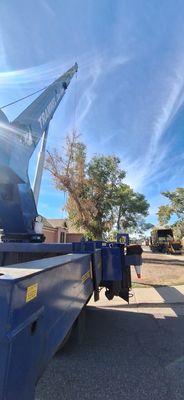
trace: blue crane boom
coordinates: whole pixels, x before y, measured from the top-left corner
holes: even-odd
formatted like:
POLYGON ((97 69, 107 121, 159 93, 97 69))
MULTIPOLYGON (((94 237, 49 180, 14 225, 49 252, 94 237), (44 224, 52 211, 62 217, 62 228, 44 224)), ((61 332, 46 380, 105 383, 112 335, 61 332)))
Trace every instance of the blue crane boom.
POLYGON ((37 145, 45 131, 47 131, 49 124, 59 104, 62 99, 71 80, 79 67, 76 64, 56 80, 13 121, 10 123, 1 109, 0 114, 0 215, 1 225, 4 231, 4 241, 43 241, 43 235, 35 234, 34 226, 34 222, 38 214, 33 193, 30 184, 28 173, 28 169, 29 161, 37 145))
POLYGON ((12 125, 22 132, 20 139, 28 146, 27 151, 27 157, 30 157, 35 148, 50 122, 59 104, 62 99, 69 84, 74 75, 77 71, 78 68, 77 63, 75 65, 59 78, 56 80, 35 100, 12 122, 12 125))

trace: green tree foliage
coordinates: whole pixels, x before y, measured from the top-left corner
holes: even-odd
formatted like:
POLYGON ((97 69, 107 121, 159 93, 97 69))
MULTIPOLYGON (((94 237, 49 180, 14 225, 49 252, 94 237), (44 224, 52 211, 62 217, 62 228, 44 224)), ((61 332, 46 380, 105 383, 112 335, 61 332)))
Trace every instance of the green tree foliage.
POLYGON ((171 216, 173 216, 177 217, 177 221, 173 224, 173 227, 176 238, 181 239, 184 235, 184 188, 178 188, 174 191, 170 192, 171 191, 162 192, 162 195, 168 199, 169 200, 169 204, 168 205, 160 206, 157 213, 159 222, 161 225, 165 225, 169 223, 171 216))
POLYGON ((172 211, 170 206, 168 205, 162 205, 161 207, 160 205, 158 212, 157 212, 159 223, 159 224, 164 226, 165 225, 167 224, 171 217, 172 211))
POLYGON ((120 161, 116 156, 111 156, 95 155, 90 161, 87 166, 88 188, 88 196, 93 199, 93 203, 96 210, 95 217, 91 221, 91 231, 94 237, 101 238, 103 233, 111 229, 114 221, 114 215, 113 213, 115 200, 117 191, 117 187, 121 184, 122 181, 125 176, 125 172, 120 169, 120 161))
POLYGON ((132 188, 128 185, 124 184, 120 184, 117 190, 116 206, 117 208, 116 212, 117 214, 117 229, 123 228, 125 231, 132 228, 134 229, 140 227, 143 222, 141 217, 146 217, 148 214, 149 205, 145 198, 142 194, 134 192, 132 188))
POLYGON ((180 219, 182 220, 179 220, 175 223, 172 225, 173 231, 174 229, 174 234, 175 238, 180 240, 181 239, 184 237, 184 219, 180 219))
POLYGON ((137 226, 141 218, 147 215, 149 205, 142 194, 136 193, 127 185, 123 183, 125 176, 125 171, 121 170, 119 158, 112 156, 96 155, 87 161, 85 145, 79 141, 78 137, 75 133, 71 136, 67 136, 66 144, 61 153, 56 150, 49 152, 46 163, 46 167, 53 176, 54 183, 57 189, 66 191, 68 194, 66 209, 70 218, 75 226, 83 229, 88 237, 97 239, 102 237, 111 230, 114 225, 127 229, 130 227, 137 226))
POLYGON ((151 223, 146 223, 143 218, 139 220, 141 221, 139 222, 138 222, 134 230, 136 232, 134 233, 142 234, 142 235, 146 233, 146 231, 151 230, 149 229, 153 229, 154 225, 151 223))
POLYGON ((77 227, 83 227, 88 237, 95 238, 101 238, 105 232, 111 229, 114 220, 113 215, 114 198, 116 197, 117 186, 121 181, 125 175, 125 173, 119 169, 119 159, 113 156, 95 156, 85 165, 85 172, 83 180, 78 187, 78 201, 85 210, 86 219, 82 216, 78 206, 74 198, 70 194, 66 207, 69 217, 77 227))
POLYGON ((169 206, 171 211, 171 214, 177 214, 175 215, 179 218, 184 218, 184 188, 177 188, 176 190, 172 192, 168 191, 162 193, 169 201, 170 202, 169 206))

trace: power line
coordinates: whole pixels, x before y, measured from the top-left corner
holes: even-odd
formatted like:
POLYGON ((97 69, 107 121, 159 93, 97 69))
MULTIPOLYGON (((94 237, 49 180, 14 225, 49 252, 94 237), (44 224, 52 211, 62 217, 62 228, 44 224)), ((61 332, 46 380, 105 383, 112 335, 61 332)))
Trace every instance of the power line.
POLYGON ((48 88, 48 86, 45 86, 45 87, 34 92, 28 95, 18 99, 12 102, 2 106, 3 107, 0 107, 1 110, 7 107, 15 104, 21 101, 34 95, 48 88))

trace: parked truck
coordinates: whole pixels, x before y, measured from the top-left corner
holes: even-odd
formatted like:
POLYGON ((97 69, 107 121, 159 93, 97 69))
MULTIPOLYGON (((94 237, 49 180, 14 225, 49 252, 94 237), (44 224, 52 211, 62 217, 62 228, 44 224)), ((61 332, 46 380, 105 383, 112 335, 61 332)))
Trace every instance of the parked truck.
POLYGON ((182 245, 180 241, 176 241, 174 238, 174 234, 172 229, 170 228, 162 228, 160 229, 154 229, 151 234, 150 241, 150 248, 153 252, 157 252, 171 254, 181 254, 182 250, 182 245))

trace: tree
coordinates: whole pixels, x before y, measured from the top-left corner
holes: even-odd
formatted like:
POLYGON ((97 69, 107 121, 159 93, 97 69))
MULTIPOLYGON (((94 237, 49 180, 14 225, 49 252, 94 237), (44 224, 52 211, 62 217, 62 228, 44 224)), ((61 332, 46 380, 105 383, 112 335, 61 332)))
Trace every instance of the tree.
POLYGON ((170 206, 168 205, 164 205, 160 206, 158 211, 157 213, 160 226, 161 225, 166 225, 170 219, 171 218, 172 210, 170 206))
POLYGON ((133 228, 134 230, 143 224, 142 217, 146 217, 148 214, 149 204, 143 195, 139 193, 134 192, 130 186, 125 184, 121 184, 118 189, 117 194, 116 208, 117 218, 117 229, 123 228, 125 230, 133 228))
POLYGON ((169 201, 169 204, 167 205, 160 206, 157 213, 159 222, 161 225, 165 225, 169 223, 170 220, 173 215, 177 218, 177 220, 172 226, 174 230, 175 236, 179 239, 183 237, 184 235, 184 188, 178 188, 174 191, 170 192, 171 191, 162 192, 162 195, 166 197, 169 201))
MULTIPOLYGON (((140 220, 138 221, 136 221, 136 225, 132 226, 127 229, 129 234, 136 236, 144 236, 148 230, 152 229, 154 226, 153 224, 145 222, 144 218, 140 218, 140 220)), ((119 229, 113 229, 107 234, 106 238, 107 240, 112 241, 116 240, 119 229)))
POLYGON ((135 233, 140 234, 142 234, 140 235, 147 233, 145 232, 151 229, 153 229, 154 225, 153 224, 148 222, 148 223, 143 220, 145 219, 141 219, 139 223, 138 221, 136 228, 135 226, 135 233))
POLYGON ((114 221, 113 216, 113 211, 115 195, 117 190, 117 186, 121 180, 125 175, 124 171, 121 171, 118 166, 120 162, 119 159, 113 156, 95 156, 87 164, 85 170, 85 177, 82 184, 82 189, 80 194, 78 190, 78 200, 83 208, 85 204, 85 211, 88 212, 88 219, 84 220, 74 198, 70 195, 66 207, 70 218, 76 226, 84 228, 88 237, 101 239, 105 232, 111 229, 114 221))
POLYGON ((168 223, 172 215, 174 215, 179 219, 184 219, 184 188, 177 188, 175 191, 171 192, 170 191, 162 192, 162 195, 169 199, 169 203, 168 205, 160 206, 157 213, 159 221, 160 224, 164 224, 168 223))
POLYGON ((139 217, 147 215, 147 210, 149 206, 143 195, 136 193, 127 185, 122 182, 125 177, 125 172, 120 167, 120 162, 119 158, 112 155, 108 156, 100 155, 96 155, 87 162, 86 151, 86 146, 78 140, 79 138, 74 131, 73 135, 67 136, 66 145, 62 150, 62 157, 56 149, 49 153, 46 162, 46 167, 53 176, 54 183, 57 189, 67 191, 68 197, 66 208, 69 218, 76 227, 83 229, 88 237, 97 239, 101 239, 105 233, 110 231, 115 224, 117 224, 117 219, 119 220, 118 224, 123 223, 123 228, 137 225, 136 224, 139 217), (122 216, 125 212, 125 217, 122 216))
POLYGON ((176 214, 177 217, 182 219, 183 217, 184 219, 184 188, 176 188, 176 190, 172 192, 168 191, 162 193, 170 202, 169 206, 171 211, 171 214, 176 214))
POLYGON ((90 217, 92 212, 95 215, 96 210, 94 209, 92 200, 87 196, 88 186, 86 176, 86 147, 78 139, 76 132, 74 132, 66 137, 66 145, 61 150, 62 157, 58 150, 54 149, 52 152, 48 152, 46 160, 45 168, 51 173, 56 189, 64 191, 69 194, 69 199, 67 205, 69 212, 73 213, 72 217, 74 224, 79 225, 86 229, 90 229, 90 217), (71 205, 75 205, 76 206, 71 209, 71 205))

